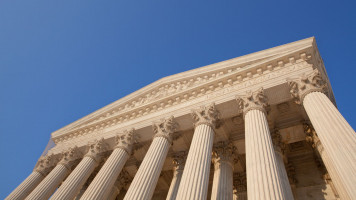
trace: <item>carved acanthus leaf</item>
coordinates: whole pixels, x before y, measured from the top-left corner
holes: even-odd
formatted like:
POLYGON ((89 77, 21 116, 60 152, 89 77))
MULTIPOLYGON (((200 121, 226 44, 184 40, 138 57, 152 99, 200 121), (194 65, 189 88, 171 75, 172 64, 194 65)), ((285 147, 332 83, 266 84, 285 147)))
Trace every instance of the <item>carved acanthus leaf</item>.
POLYGON ((205 107, 203 106, 196 110, 192 110, 192 117, 195 123, 195 127, 196 127, 201 124, 205 124, 210 126, 214 128, 219 128, 219 127, 221 124, 220 117, 220 113, 216 108, 214 103, 213 103, 210 105, 205 107))
POLYGON ((108 145, 104 140, 104 138, 102 138, 98 140, 94 140, 93 142, 89 142, 88 145, 89 148, 87 154, 84 156, 90 157, 97 161, 99 164, 101 157, 101 153, 108 151, 108 145))
POLYGON ((290 87, 290 92, 292 97, 297 104, 302 104, 304 99, 306 95, 312 92, 319 92, 326 93, 327 91, 327 85, 325 81, 323 79, 320 73, 317 69, 314 69, 312 73, 310 74, 303 74, 300 78, 292 80, 287 80, 290 87))
POLYGON ((233 183, 234 187, 238 193, 240 192, 244 192, 247 191, 247 184, 246 173, 244 172, 240 173, 234 173, 233 178, 233 183))
POLYGON ((185 163, 187 155, 187 152, 185 151, 181 151, 179 152, 178 152, 174 154, 173 159, 174 171, 183 170, 184 168, 185 163))
POLYGON ((264 90, 265 89, 261 88, 256 91, 252 92, 253 91, 248 91, 246 95, 241 96, 237 96, 236 99, 238 104, 238 108, 240 113, 244 113, 244 115, 249 111, 255 109, 265 112, 265 108, 268 104, 268 100, 265 94, 264 95, 264 90))
POLYGON ((74 161, 82 157, 83 155, 77 146, 73 146, 75 147, 71 147, 67 150, 62 153, 62 158, 59 164, 61 164, 65 166, 69 169, 70 169, 74 161))
POLYGON ((236 156, 235 154, 236 150, 236 148, 231 142, 227 141, 221 141, 214 145, 212 155, 212 160, 215 165, 218 163, 223 162, 228 162, 232 167, 236 156))
POLYGON ((286 148, 286 144, 282 141, 282 137, 279 131, 280 130, 274 130, 271 135, 272 141, 276 152, 277 151, 281 151, 279 152, 284 153, 286 148))
POLYGON ((116 144, 117 142, 116 148, 120 148, 125 150, 128 154, 131 154, 132 150, 132 148, 133 144, 138 142, 138 135, 136 134, 134 129, 129 129, 131 130, 126 130, 125 129, 124 134, 118 135, 116 137, 116 144))
POLYGON ((121 189, 126 186, 130 183, 132 179, 128 172, 124 169, 123 169, 119 175, 119 176, 114 185, 114 188, 115 186, 120 193, 120 191, 121 189))
POLYGON ((39 159, 37 164, 34 170, 40 173, 44 176, 46 176, 57 163, 60 160, 52 154, 48 154, 50 155, 41 156, 41 158, 39 159))
POLYGON ((167 119, 163 119, 159 122, 155 123, 152 125, 155 136, 153 137, 163 137, 167 139, 168 141, 172 142, 172 134, 177 131, 178 127, 178 123, 176 123, 173 116, 172 116, 167 119))

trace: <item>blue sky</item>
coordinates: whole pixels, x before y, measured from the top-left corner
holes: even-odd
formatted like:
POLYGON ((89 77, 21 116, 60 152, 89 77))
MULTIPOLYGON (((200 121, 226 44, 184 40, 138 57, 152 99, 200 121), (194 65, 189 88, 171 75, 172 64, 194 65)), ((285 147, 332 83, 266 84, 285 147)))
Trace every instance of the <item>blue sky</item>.
POLYGON ((52 132, 162 77, 302 39, 315 36, 330 79, 339 109, 352 126, 356 128, 355 107, 355 99, 356 45, 356 14, 354 1, 189 1, 91 1, 86 0, 66 1, 34 1, 1 0, 0 5, 0 151, 2 155, 0 166, 0 200, 5 197, 30 174, 38 158, 44 149, 52 132))

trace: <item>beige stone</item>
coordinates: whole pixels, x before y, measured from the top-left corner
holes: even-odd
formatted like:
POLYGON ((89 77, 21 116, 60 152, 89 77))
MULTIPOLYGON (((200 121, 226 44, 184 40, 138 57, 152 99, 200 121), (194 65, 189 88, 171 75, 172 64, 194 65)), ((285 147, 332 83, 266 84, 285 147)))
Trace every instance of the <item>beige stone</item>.
POLYGON ((302 40, 192 70, 163 78, 52 133, 55 147, 49 150, 48 155, 40 158, 33 171, 6 199, 62 199, 175 199, 179 200, 200 199, 271 199, 356 199, 354 187, 356 183, 356 134, 335 106, 335 100, 328 77, 314 38, 302 40), (178 152, 188 152, 183 171, 176 157, 178 152), (215 148, 221 144, 228 144, 235 153, 221 153, 215 148), (97 150, 87 153, 88 145, 101 140, 106 148, 92 147, 97 150), (306 123, 315 128, 312 136, 302 128, 306 123), (134 137, 129 136, 127 130, 134 129, 134 137), (274 135, 278 129, 278 136, 274 135))

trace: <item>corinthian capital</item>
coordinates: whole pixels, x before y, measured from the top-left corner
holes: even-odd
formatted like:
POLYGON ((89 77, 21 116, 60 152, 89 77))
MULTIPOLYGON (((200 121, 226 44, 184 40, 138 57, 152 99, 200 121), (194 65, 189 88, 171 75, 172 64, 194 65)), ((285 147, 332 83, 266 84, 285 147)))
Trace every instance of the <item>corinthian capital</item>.
POLYGON ((105 143, 104 138, 102 138, 98 140, 94 140, 93 142, 89 142, 88 145, 89 149, 86 155, 84 156, 89 157, 90 157, 94 159, 98 164, 101 158, 100 154, 108 150, 108 145, 109 144, 105 143))
POLYGON ((236 148, 231 142, 227 141, 221 141, 223 142, 219 142, 215 145, 214 146, 212 154, 212 162, 214 163, 215 169, 215 170, 219 169, 220 165, 221 162, 225 162, 229 164, 232 168, 233 166, 233 160, 234 162, 236 148))
POLYGON ((233 178, 233 184, 238 193, 247 191, 247 182, 246 173, 244 172, 240 172, 242 173, 234 173, 233 178))
POLYGON ((155 134, 154 138, 155 137, 163 137, 167 139, 171 144, 172 142, 172 134, 177 131, 178 125, 174 120, 174 117, 172 116, 167 119, 162 119, 161 121, 157 123, 153 123, 152 127, 155 134))
POLYGON ((218 128, 220 125, 220 115, 219 111, 215 108, 215 104, 213 103, 210 105, 205 107, 203 106, 196 110, 192 110, 192 119, 193 117, 195 127, 199 126, 197 125, 205 124, 214 128, 218 128))
POLYGON ((292 97, 297 104, 302 104, 304 99, 306 95, 312 92, 319 92, 326 93, 326 87, 327 89, 326 83, 322 78, 321 74, 320 73, 317 69, 313 69, 315 70, 310 74, 304 74, 300 77, 296 79, 292 80, 287 80, 290 87, 290 92, 292 97))
POLYGON ((63 165, 69 169, 70 169, 74 161, 82 157, 82 154, 77 146, 73 146, 75 147, 71 147, 67 150, 62 153, 62 158, 60 162, 58 163, 63 165))
POLYGON ((187 152, 183 151, 181 151, 176 153, 175 153, 173 157, 174 172, 175 171, 182 171, 184 168, 185 163, 187 155, 187 152))
POLYGON ((46 176, 57 163, 60 160, 57 158, 52 154, 49 155, 41 156, 41 158, 39 159, 37 164, 34 170, 40 173, 44 176, 46 176))
POLYGON ((116 136, 116 142, 117 144, 115 148, 120 148, 124 150, 129 154, 131 154, 132 150, 132 148, 133 144, 137 142, 137 136, 134 132, 136 131, 133 129, 129 129, 131 130, 126 130, 125 129, 124 134, 116 136))
POLYGON ((264 92, 263 88, 261 88, 256 91, 252 92, 253 91, 248 91, 246 95, 241 96, 237 96, 236 99, 238 104, 238 108, 240 113, 244 113, 244 116, 248 111, 253 110, 261 110, 262 112, 266 112, 265 109, 265 108, 268 104, 268 100, 264 93, 264 92))
POLYGON ((124 169, 123 169, 119 175, 117 180, 116 181, 114 185, 118 190, 120 192, 121 189, 126 186, 131 182, 131 178, 128 172, 124 169))
POLYGON ((283 143, 281 134, 280 134, 279 130, 274 130, 271 135, 273 146, 274 144, 275 151, 280 151, 278 152, 284 153, 285 151, 285 143, 283 143))
POLYGON ((305 123, 303 124, 304 132, 306 135, 306 140, 310 145, 321 153, 322 153, 323 149, 323 147, 316 132, 312 126, 313 125, 307 124, 309 123, 305 123))

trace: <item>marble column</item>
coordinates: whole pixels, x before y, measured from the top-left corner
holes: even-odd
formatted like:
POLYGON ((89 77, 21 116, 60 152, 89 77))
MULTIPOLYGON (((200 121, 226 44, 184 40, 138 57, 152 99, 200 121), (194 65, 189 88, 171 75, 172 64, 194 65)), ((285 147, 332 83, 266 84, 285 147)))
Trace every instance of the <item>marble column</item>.
POLYGON ((165 160, 169 149, 172 143, 172 134, 177 130, 177 125, 174 121, 173 116, 168 119, 160 121, 162 122, 153 124, 153 130, 155 134, 154 138, 139 168, 123 200, 136 200, 138 199, 143 200, 147 200, 151 199, 158 180, 160 174, 165 160))
POLYGON ((271 136, 268 125, 265 108, 267 105, 267 99, 262 88, 256 91, 250 92, 244 96, 238 96, 237 100, 240 112, 243 112, 245 121, 245 134, 246 156, 247 182, 247 192, 249 200, 270 199, 293 199, 293 195, 289 193, 291 191, 289 185, 284 184, 283 179, 273 146, 271 136))
POLYGON ((214 136, 214 128, 218 127, 219 123, 219 113, 216 109, 214 104, 206 107, 202 107, 197 110, 193 110, 192 115, 193 119, 195 123, 195 128, 193 138, 190 147, 185 166, 185 170, 183 172, 182 179, 178 190, 177 199, 181 200, 196 199, 207 199, 208 186, 209 182, 209 178, 211 162, 211 158, 214 136))
POLYGON ((274 130, 272 134, 272 141, 273 145, 276 155, 277 165, 279 169, 281 175, 281 179, 284 186, 287 191, 286 194, 292 196, 288 196, 285 198, 289 199, 293 199, 294 197, 291 185, 290 184, 284 160, 285 146, 286 145, 282 142, 282 138, 278 130, 274 130))
POLYGON ((48 155, 40 158, 36 167, 33 171, 16 189, 4 199, 7 200, 22 200, 26 198, 46 176, 53 168, 54 165, 58 160, 55 159, 53 155, 48 155))
POLYGON ((117 136, 116 139, 116 144, 115 148, 105 163, 87 189, 82 196, 81 199, 107 199, 110 194, 110 190, 113 188, 114 184, 130 155, 132 150, 132 145, 134 141, 135 136, 134 135, 134 130, 132 129, 128 131, 124 131, 124 133, 117 136))
POLYGON ((233 165, 235 148, 231 142, 220 142, 214 146, 213 151, 212 157, 212 161, 214 165, 214 173, 212 190, 211 197, 212 200, 229 200, 233 199, 233 165))
POLYGON ((325 94, 327 90, 326 84, 319 71, 316 69, 310 74, 304 75, 297 79, 289 81, 291 95, 295 98, 296 103, 302 104, 312 124, 315 129, 322 144, 329 158, 331 164, 334 166, 335 172, 340 178, 341 183, 344 187, 348 197, 351 199, 356 199, 356 192, 355 188, 356 182, 356 153, 356 133, 343 117, 335 106, 325 94))
POLYGON ((80 190, 83 186, 91 174, 100 162, 102 153, 108 150, 108 146, 105 142, 103 138, 102 139, 91 142, 88 145, 89 149, 88 152, 81 161, 66 179, 61 185, 56 192, 52 195, 51 200, 74 199, 76 195, 80 192, 80 190))
POLYGON ((108 198, 104 198, 110 200, 115 200, 118 195, 119 195, 122 188, 123 188, 130 183, 131 179, 130 176, 127 171, 124 170, 123 169, 118 178, 115 182, 110 192, 109 193, 108 198))
POLYGON ((74 147, 69 149, 63 153, 62 154, 62 158, 61 160, 56 166, 27 197, 26 200, 46 200, 48 199, 67 176, 70 173, 72 165, 73 165, 75 160, 79 159, 82 155, 78 148, 76 146, 74 147))
POLYGON ((236 200, 247 200, 247 185, 246 174, 245 172, 242 172, 238 173, 234 173, 233 176, 233 184, 234 188, 233 193, 233 199, 236 200))
POLYGON ((334 191, 335 195, 340 197, 342 199, 351 199, 348 195, 347 191, 345 191, 345 186, 344 188, 343 183, 337 173, 332 163, 330 163, 330 160, 324 149, 323 145, 322 145, 318 136, 314 129, 311 125, 305 123, 303 126, 304 126, 304 131, 306 135, 306 140, 315 150, 315 152, 318 160, 319 158, 324 165, 325 165, 326 170, 322 170, 323 175, 326 175, 326 181, 337 191, 334 191))
POLYGON ((166 200, 175 200, 176 198, 180 183, 183 172, 186 159, 186 152, 182 151, 181 152, 177 152, 174 156, 173 161, 174 168, 173 166, 173 177, 167 196, 166 200))

